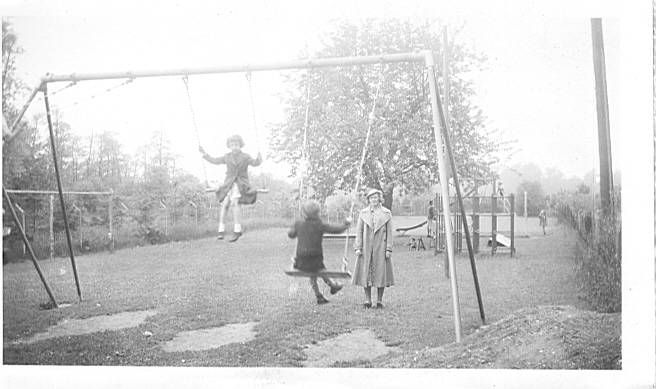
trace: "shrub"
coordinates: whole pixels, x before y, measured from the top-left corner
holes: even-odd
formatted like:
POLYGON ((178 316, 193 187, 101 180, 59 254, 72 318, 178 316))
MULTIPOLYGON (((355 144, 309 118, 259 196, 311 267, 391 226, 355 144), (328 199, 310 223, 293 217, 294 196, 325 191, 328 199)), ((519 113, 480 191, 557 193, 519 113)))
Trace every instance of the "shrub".
POLYGON ((584 292, 585 299, 592 309, 601 312, 621 312, 621 227, 612 216, 603 216, 598 221, 598 228, 589 240, 580 239, 577 248, 576 258, 577 268, 577 277, 580 281, 581 287, 584 292))
POLYGON ((609 215, 602 215, 597 209, 593 210, 588 196, 584 196, 580 194, 563 194, 559 195, 556 206, 559 221, 565 224, 578 232, 578 239, 575 257, 577 272, 576 276, 584 295, 584 299, 592 310, 610 313, 621 311, 621 213, 619 192, 615 194, 612 202, 614 207, 609 215))

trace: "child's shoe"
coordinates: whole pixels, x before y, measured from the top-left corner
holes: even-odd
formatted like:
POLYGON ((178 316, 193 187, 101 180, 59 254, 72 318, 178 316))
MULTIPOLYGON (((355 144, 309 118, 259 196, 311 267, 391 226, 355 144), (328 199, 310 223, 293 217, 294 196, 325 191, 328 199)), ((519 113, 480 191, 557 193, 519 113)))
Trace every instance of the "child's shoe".
POLYGON ((339 292, 343 287, 343 285, 341 284, 336 284, 333 286, 331 286, 330 290, 330 294, 333 295, 339 292))
POLYGON ((223 240, 224 238, 224 234, 223 232, 219 232, 216 239, 219 240, 223 240))
POLYGON ((229 240, 229 242, 235 242, 239 239, 242 234, 241 232, 235 232, 231 237, 229 240))
POLYGON ((329 302, 324 296, 321 296, 317 297, 317 304, 321 305, 329 302))

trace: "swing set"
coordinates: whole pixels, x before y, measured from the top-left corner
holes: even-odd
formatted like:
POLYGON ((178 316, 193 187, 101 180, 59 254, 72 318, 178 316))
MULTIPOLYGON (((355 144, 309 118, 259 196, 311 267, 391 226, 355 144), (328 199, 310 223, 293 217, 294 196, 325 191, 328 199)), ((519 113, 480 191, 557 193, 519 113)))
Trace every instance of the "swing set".
MULTIPOLYGON (((102 73, 45 75, 34 90, 10 127, 3 122, 3 142, 10 142, 21 129, 19 123, 37 93, 43 92, 55 173, 71 262, 79 299, 83 300, 72 247, 71 238, 64 199, 48 96, 48 85, 57 82, 70 82, 74 84, 82 81, 118 79, 131 80, 139 78, 154 77, 187 76, 206 74, 233 73, 249 73, 257 71, 264 71, 294 69, 306 69, 360 65, 403 63, 424 63, 427 69, 430 92, 430 98, 440 182, 449 182, 449 174, 446 169, 451 166, 451 175, 459 202, 462 202, 456 167, 449 139, 449 128, 439 96, 434 53, 430 50, 418 52, 370 56, 325 58, 252 65, 229 65, 209 67, 162 70, 134 71, 102 73)), ((461 337, 460 307, 455 262, 453 237, 451 223, 445 223, 447 250, 456 340, 460 343, 461 337)), ((11 199, 3 184, 3 195, 5 202, 29 252, 33 263, 55 309, 57 303, 40 269, 35 256, 22 228, 11 199)), ((481 318, 485 322, 483 309, 470 239, 468 225, 464 223, 473 275, 481 318)), ((369 119, 368 133, 363 150, 356 186, 356 193, 359 188, 362 166, 366 154, 375 105, 375 100, 369 119)), ((347 273, 345 259, 342 272, 327 272, 320 275, 336 277, 343 273, 347 273)), ((449 185, 440 185, 443 198, 449 198, 449 185)), ((446 219, 450 221, 451 213, 449 207, 444 204, 443 212, 446 219)), ((194 118, 194 126, 198 142, 200 139, 194 118)), ((348 239, 346 240, 344 260, 348 249, 348 239)), ((312 276, 309 274, 297 274, 301 276, 312 276)), ((354 206, 352 202, 351 212, 354 206)))

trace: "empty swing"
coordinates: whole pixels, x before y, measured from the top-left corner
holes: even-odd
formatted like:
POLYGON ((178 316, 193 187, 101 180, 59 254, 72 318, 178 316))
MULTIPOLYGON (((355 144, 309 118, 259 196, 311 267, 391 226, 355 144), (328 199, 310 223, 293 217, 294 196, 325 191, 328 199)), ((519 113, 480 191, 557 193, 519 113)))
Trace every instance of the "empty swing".
MULTIPOLYGON (((350 271, 348 271, 348 249, 350 233, 350 225, 346 232, 341 271, 327 270, 312 272, 302 271, 294 268, 295 262, 294 254, 291 258, 292 269, 284 271, 286 275, 294 277, 317 277, 344 278, 348 279, 352 276, 350 271)), ((377 88, 374 97, 371 111, 368 117, 368 126, 364 146, 362 150, 355 186, 353 192, 355 196, 359 192, 361 181, 364 163, 367 152, 376 105, 377 100, 380 90, 382 76, 382 72, 380 72, 377 88)), ((307 133, 309 125, 310 82, 309 73, 308 76, 306 110, 302 154, 303 152, 302 160, 307 157, 307 133)), ((304 170, 301 173, 301 187, 299 191, 299 201, 303 201, 301 195, 303 182, 304 170)), ((355 202, 352 197, 349 215, 353 215, 355 202)), ((296 253, 296 246, 293 252, 296 253)), ((296 244, 298 246, 298 238, 296 244)))

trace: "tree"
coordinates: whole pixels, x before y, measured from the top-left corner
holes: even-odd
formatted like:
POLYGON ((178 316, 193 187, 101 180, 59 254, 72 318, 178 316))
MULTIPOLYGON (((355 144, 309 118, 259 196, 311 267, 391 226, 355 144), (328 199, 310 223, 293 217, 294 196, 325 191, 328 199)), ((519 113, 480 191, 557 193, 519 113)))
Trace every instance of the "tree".
POLYGON ((25 90, 25 84, 15 76, 15 57, 24 51, 18 44, 18 37, 14 32, 10 23, 5 18, 2 21, 2 91, 3 113, 7 119, 10 126, 19 111, 16 107, 16 100, 19 94, 25 90))
MULTIPOLYGON (((52 181, 52 174, 48 174, 49 163, 47 159, 49 145, 46 139, 40 137, 37 128, 38 118, 34 118, 34 125, 23 119, 18 125, 20 130, 16 136, 7 142, 3 142, 3 184, 9 188, 33 189, 42 188, 52 181)), ((2 19, 2 111, 10 126, 18 114, 17 99, 26 88, 23 82, 16 77, 15 58, 24 51, 18 44, 18 37, 14 32, 11 25, 7 20, 2 19)))
MULTIPOLYGON (((395 186, 402 185, 412 192, 425 190, 438 179, 429 91, 425 64, 412 64, 372 65, 322 69, 288 76, 291 93, 284 97, 286 105, 286 121, 272 128, 271 147, 274 159, 287 161, 292 167, 292 174, 299 175, 298 167, 302 156, 307 84, 309 79, 311 92, 309 107, 311 113, 308 133, 306 182, 312 186, 320 199, 324 199, 337 189, 346 190, 352 189, 355 183, 368 125, 368 115, 373 105, 378 82, 380 87, 367 155, 363 169, 363 185, 383 190, 386 196, 386 206, 391 207, 391 195, 395 186)), ((462 186, 471 186, 485 181, 491 176, 491 165, 497 161, 494 155, 500 145, 484 127, 484 115, 472 102, 474 91, 471 83, 460 76, 483 62, 483 57, 472 52, 456 41, 449 47, 451 84, 450 114, 451 138, 462 186)), ((343 21, 325 38, 325 46, 314 57, 362 56, 430 49, 441 55, 442 49, 439 37, 427 23, 419 26, 397 20, 369 21, 357 26, 343 21)))

